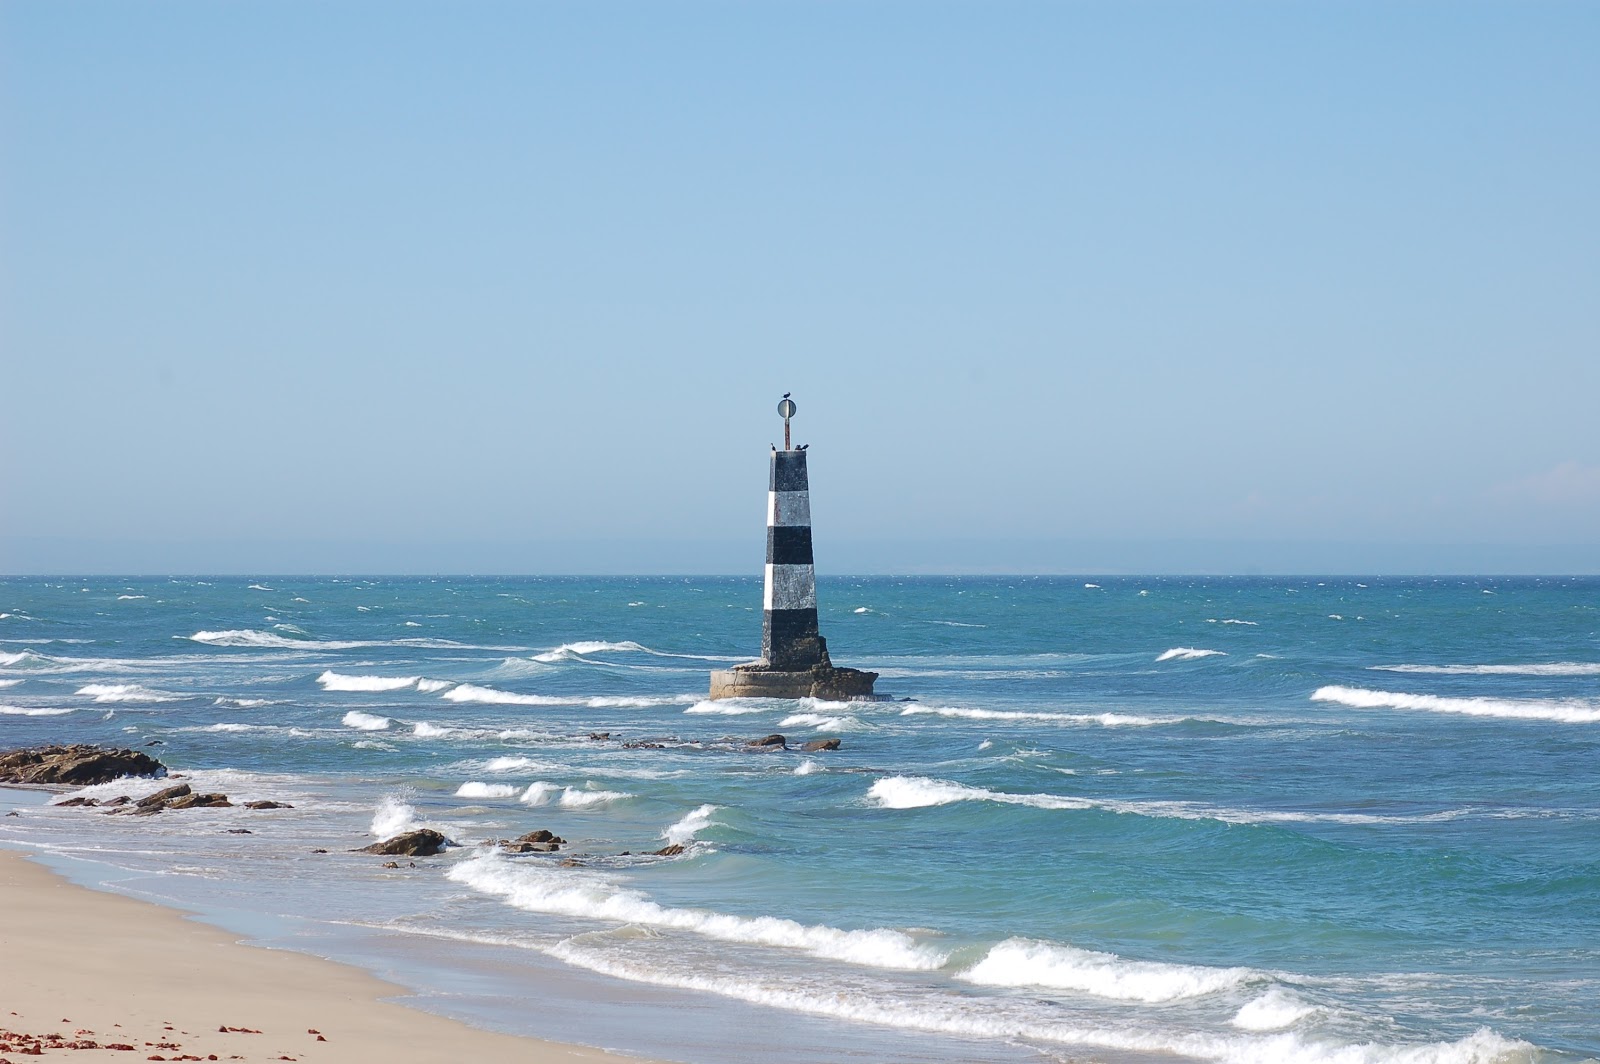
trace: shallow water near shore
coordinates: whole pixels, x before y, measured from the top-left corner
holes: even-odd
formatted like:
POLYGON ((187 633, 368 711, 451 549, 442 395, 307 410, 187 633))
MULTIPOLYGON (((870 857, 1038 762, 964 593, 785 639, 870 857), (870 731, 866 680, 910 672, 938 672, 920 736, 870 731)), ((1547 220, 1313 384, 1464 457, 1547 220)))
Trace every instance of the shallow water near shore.
MULTIPOLYGON (((3 580, 0 581, 0 748, 58 740, 144 745, 199 789, 292 802, 293 811, 195 810, 131 819, 1 797, 0 841, 119 870, 114 888, 191 907, 239 932, 366 965, 417 991, 419 1003, 493 1027, 679 1059, 866 1060, 1579 1061, 1600 1055, 1600 789, 1600 579, 823 579, 821 621, 837 663, 880 670, 879 687, 914 703, 703 702, 708 670, 748 658, 760 641, 760 582, 745 579, 3 580), (464 846, 395 870, 349 850, 415 823, 437 827, 464 846), (544 826, 571 840, 563 854, 508 857, 475 844, 544 826), (739 742, 770 733, 845 740, 836 753, 747 752, 739 742), (687 848, 677 857, 641 856, 672 841, 687 848)), ((87 788, 90 797, 155 789, 152 783, 87 788)))

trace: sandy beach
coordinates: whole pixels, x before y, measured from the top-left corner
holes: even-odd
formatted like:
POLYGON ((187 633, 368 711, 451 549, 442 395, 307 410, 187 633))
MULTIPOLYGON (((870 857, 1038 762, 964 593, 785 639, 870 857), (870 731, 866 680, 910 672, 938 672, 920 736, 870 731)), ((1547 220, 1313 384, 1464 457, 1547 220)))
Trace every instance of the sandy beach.
POLYGON ((0 849, 0 1061, 16 1062, 35 1055, 84 1061, 181 1060, 344 1062, 411 1062, 516 1061, 528 1064, 640 1064, 639 1059, 541 1040, 494 1034, 384 1000, 406 992, 355 968, 301 954, 249 946, 223 931, 153 904, 76 886, 17 851, 0 849))

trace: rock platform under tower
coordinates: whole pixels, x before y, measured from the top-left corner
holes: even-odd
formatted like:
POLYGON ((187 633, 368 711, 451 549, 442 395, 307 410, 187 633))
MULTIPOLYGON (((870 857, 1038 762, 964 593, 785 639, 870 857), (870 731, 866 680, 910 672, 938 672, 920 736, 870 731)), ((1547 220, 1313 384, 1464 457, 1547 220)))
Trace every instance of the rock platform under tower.
POLYGON ((872 672, 821 664, 805 670, 773 669, 760 662, 712 672, 710 676, 710 698, 816 698, 830 701, 877 700, 883 696, 874 695, 873 686, 879 674, 872 672))

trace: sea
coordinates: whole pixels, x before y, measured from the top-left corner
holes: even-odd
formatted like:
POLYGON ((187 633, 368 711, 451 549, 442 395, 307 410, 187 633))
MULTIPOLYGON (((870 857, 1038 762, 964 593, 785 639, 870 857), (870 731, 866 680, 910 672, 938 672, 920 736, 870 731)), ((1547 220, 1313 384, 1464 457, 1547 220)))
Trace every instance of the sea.
MULTIPOLYGON (((29 849, 77 881, 185 909, 253 941, 355 963, 397 983, 400 1000, 487 1027, 683 1061, 977 1061, 1469 1064, 1596 1061, 1600 1051, 1600 578, 821 578, 820 620, 835 663, 878 671, 886 702, 707 701, 708 671, 752 658, 761 644, 760 578, 69 578, 0 580, 0 748, 75 741, 141 748, 199 790, 290 803, 292 810, 197 809, 141 818, 55 804, 69 795, 12 788, 0 792, 0 845, 29 849), (459 843, 443 855, 387 862, 357 849, 422 824, 459 843), (487 843, 544 828, 568 840, 559 853, 510 855, 487 843), (799 751, 821 737, 843 740, 837 751, 799 751), (789 750, 748 745, 781 733, 789 750)), ((71 792, 101 798, 150 793, 164 782, 134 779, 71 792)))

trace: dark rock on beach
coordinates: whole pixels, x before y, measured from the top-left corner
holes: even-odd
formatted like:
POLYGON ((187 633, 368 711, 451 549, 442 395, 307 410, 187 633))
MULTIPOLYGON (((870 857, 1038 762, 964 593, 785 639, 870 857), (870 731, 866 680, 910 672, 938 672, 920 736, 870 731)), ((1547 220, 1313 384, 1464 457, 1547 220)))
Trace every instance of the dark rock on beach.
POLYGON ((166 776, 167 770, 159 761, 145 754, 129 749, 109 750, 86 744, 67 746, 57 745, 0 752, 0 782, 31 784, 87 786, 104 783, 126 776, 166 776))
POLYGON ((187 784, 179 784, 155 792, 139 800, 135 804, 140 808, 149 808, 161 806, 170 800, 180 798, 192 794, 191 787, 187 784))
POLYGON ((98 800, 92 797, 79 796, 60 801, 62 802, 52 803, 59 807, 73 807, 96 806, 100 804, 98 800))
POLYGON ((178 810, 192 808, 211 808, 232 807, 232 803, 224 793, 208 793, 206 794, 188 794, 166 801, 164 808, 171 810, 178 810))
POLYGON ((422 828, 361 848, 357 852, 388 856, 432 856, 455 844, 440 833, 432 829, 422 828))
POLYGON ((801 750, 805 752, 817 752, 838 750, 843 742, 837 738, 808 741, 801 746, 801 750))

